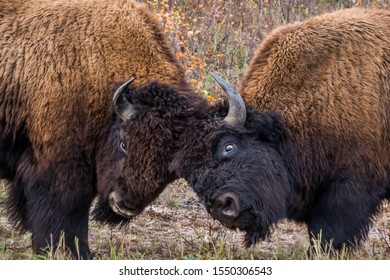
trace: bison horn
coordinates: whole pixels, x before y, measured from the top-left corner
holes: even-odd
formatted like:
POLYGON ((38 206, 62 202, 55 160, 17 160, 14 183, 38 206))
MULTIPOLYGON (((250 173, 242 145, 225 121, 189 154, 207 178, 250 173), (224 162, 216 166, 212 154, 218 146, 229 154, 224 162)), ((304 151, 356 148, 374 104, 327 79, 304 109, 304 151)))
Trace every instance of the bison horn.
POLYGON ((134 111, 134 109, 133 105, 129 102, 124 94, 125 91, 128 87, 135 79, 134 77, 129 80, 120 86, 115 92, 113 97, 114 109, 118 116, 124 121, 128 120, 130 118, 134 111))
POLYGON ((224 122, 230 125, 235 126, 243 126, 246 120, 246 109, 245 104, 242 98, 239 94, 234 88, 231 84, 224 80, 215 73, 211 73, 211 75, 218 83, 222 88, 226 94, 228 98, 229 104, 229 110, 227 115, 224 120, 224 122))

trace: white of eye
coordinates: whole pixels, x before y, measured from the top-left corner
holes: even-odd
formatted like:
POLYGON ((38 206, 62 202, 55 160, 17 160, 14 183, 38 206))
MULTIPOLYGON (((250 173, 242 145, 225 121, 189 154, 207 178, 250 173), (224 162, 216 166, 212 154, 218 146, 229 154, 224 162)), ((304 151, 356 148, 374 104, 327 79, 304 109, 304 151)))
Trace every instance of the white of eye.
POLYGON ((123 152, 125 154, 127 154, 126 146, 124 142, 122 141, 120 141, 119 146, 119 147, 122 153, 123 152))
POLYGON ((224 156, 225 154, 225 156, 233 152, 234 150, 235 152, 236 146, 235 144, 228 144, 226 145, 225 145, 223 153, 224 156))

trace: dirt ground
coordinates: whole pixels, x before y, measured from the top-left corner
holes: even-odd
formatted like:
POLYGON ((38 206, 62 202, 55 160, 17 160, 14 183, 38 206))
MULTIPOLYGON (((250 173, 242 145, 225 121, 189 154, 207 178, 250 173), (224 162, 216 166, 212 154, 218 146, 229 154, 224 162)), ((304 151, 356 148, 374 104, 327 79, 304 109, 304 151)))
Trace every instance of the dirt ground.
MULTIPOLYGON (((270 238, 261 242, 250 248, 245 248, 243 244, 244 233, 227 229, 210 217, 199 202, 196 196, 185 182, 179 180, 170 185, 157 200, 127 226, 123 228, 113 228, 91 221, 90 227, 89 242, 94 259, 307 259, 306 251, 309 245, 306 227, 292 222, 284 221, 278 224, 270 238)), ((377 218, 369 234, 369 238, 364 242, 359 250, 348 254, 331 255, 321 252, 313 256, 314 259, 390 259, 390 206, 387 202, 383 207, 383 211, 377 218)), ((0 259, 26 259, 37 258, 32 256, 30 234, 20 234, 8 223, 4 206, 4 186, 0 201, 0 259)), ((51 257, 57 259, 65 258, 60 254, 51 257)))

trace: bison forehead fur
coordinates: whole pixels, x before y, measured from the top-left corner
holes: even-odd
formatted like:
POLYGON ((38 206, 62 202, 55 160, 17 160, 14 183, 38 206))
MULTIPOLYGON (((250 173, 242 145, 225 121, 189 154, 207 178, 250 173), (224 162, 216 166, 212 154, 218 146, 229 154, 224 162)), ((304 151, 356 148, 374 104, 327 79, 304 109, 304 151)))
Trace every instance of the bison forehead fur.
MULTIPOLYGON (((123 221, 123 217, 116 215, 108 206, 109 191, 117 190, 117 195, 132 196, 138 210, 154 199, 171 179, 173 175, 165 168, 160 166, 162 153, 151 154, 157 150, 153 147, 165 144, 163 137, 174 137, 167 130, 155 143, 146 127, 144 132, 141 126, 131 126, 131 121, 123 122, 117 117, 111 105, 113 84, 136 76, 135 85, 141 85, 153 80, 173 86, 180 92, 192 93, 187 84, 183 70, 176 60, 163 35, 160 25, 145 5, 128 0, 72 0, 54 1, 48 0, 10 1, 0 0, 0 142, 0 176, 10 181, 8 202, 11 218, 20 229, 31 231, 34 252, 39 252, 49 244, 56 244, 61 233, 65 232, 65 242, 74 255, 84 258, 90 257, 87 241, 89 208, 96 194, 100 196, 97 217, 107 222, 116 223, 123 221), (132 150, 127 156, 120 152, 119 144, 122 139, 126 140, 127 148, 132 150), (79 252, 75 247, 75 237, 79 240, 79 252), (136 137, 144 137, 143 142, 138 141, 136 137)), ((152 126, 156 123, 150 118, 144 120, 143 124, 152 126)), ((121 200, 122 206, 127 207, 126 201, 121 200)))
POLYGON ((142 86, 126 90, 127 100, 131 101, 134 111, 130 119, 120 124, 116 123, 112 124, 119 126, 115 129, 110 127, 106 131, 102 147, 98 149, 97 160, 97 173, 104 187, 94 212, 95 216, 98 220, 112 224, 124 223, 128 221, 113 213, 108 204, 107 197, 114 189, 118 194, 126 207, 138 212, 158 196, 167 184, 178 177, 168 168, 172 155, 178 148, 177 140, 186 127, 188 119, 197 118, 207 112, 208 104, 206 99, 194 93, 190 90, 179 89, 153 81, 142 86), (126 156, 121 155, 120 149, 116 149, 117 155, 108 157, 107 154, 112 154, 112 148, 121 143, 126 147, 126 156), (119 129, 123 133, 117 133, 119 129), (117 176, 117 180, 111 180, 117 176))
POLYGON ((234 127, 205 120, 196 126, 192 125, 183 149, 179 151, 171 166, 179 175, 185 177, 204 200, 211 214, 229 227, 237 227, 247 231, 246 244, 250 245, 268 234, 270 228, 282 218, 288 218, 307 224, 310 234, 316 237, 322 232, 323 243, 332 242, 334 247, 339 248, 344 244, 350 245, 366 237, 369 227, 383 200, 390 197, 390 11, 350 9, 315 17, 303 22, 285 26, 274 31, 263 41, 245 73, 239 91, 248 104, 246 123, 242 126, 234 127))

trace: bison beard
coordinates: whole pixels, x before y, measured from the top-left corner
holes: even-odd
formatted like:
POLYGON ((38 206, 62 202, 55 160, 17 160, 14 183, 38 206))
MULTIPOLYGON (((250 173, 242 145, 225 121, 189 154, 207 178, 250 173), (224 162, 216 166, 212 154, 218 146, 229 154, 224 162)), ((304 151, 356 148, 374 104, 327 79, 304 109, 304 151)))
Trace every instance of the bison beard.
POLYGON ((122 216, 120 216, 113 211, 109 204, 107 200, 99 199, 96 204, 94 209, 93 209, 92 213, 94 220, 98 221, 104 224, 107 224, 113 226, 124 226, 128 224, 132 219, 130 218, 125 218, 122 216))

